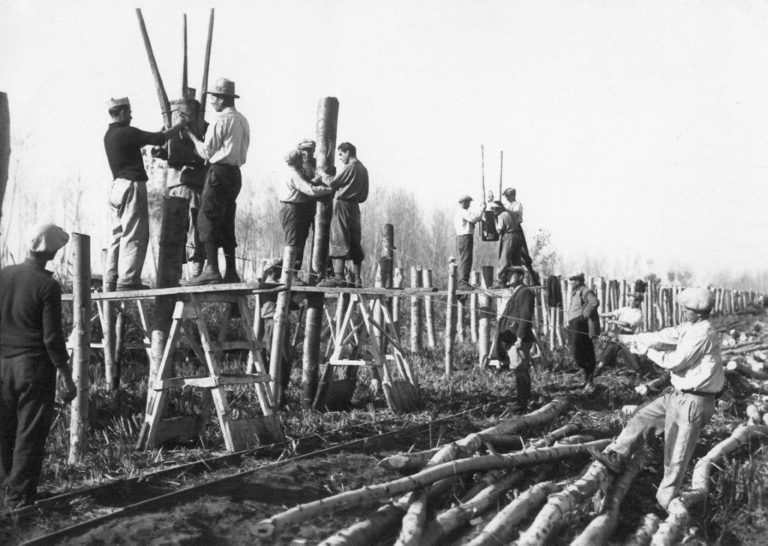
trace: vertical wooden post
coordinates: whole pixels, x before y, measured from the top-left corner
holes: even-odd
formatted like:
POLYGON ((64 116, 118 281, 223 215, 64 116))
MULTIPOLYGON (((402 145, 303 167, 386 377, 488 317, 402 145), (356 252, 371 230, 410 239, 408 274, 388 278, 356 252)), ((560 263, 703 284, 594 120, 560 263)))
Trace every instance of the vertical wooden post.
MULTIPOLYGON (((102 338, 105 369, 105 380, 107 385, 110 390, 117 390, 119 387, 119 370, 115 363, 115 354, 114 350, 115 340, 115 306, 113 302, 106 300, 102 302, 102 313, 104 317, 102 338)), ((107 292, 106 273, 106 262, 107 250, 103 248, 101 252, 102 274, 103 281, 102 288, 102 292, 107 292)))
MULTIPOLYGON (((434 319, 434 313, 432 297, 428 295, 425 295, 424 300, 424 310, 426 325, 427 339, 427 343, 430 348, 434 348, 436 345, 434 319)), ((422 286, 426 288, 432 288, 432 283, 433 275, 431 269, 422 270, 422 286)))
MULTIPOLYGON (((410 349, 414 352, 421 352, 423 345, 422 326, 421 322, 422 308, 421 294, 415 292, 410 299, 410 349)), ((421 266, 412 266, 410 274, 411 286, 415 291, 421 288, 422 281, 421 266)))
MULTIPOLYGON (((400 315, 401 297, 396 295, 392 297, 392 318, 394 330, 400 335, 400 330, 401 326, 400 315)), ((401 289, 403 286, 403 280, 402 269, 396 266, 393 273, 392 288, 397 289, 401 289)))
POLYGON ((456 296, 457 274, 457 265, 455 261, 450 261, 448 268, 448 291, 446 311, 445 353, 445 366, 444 373, 449 375, 453 367, 455 342, 457 326, 457 300, 456 296))
MULTIPOLYGON (((335 97, 326 97, 319 101, 317 111, 316 136, 317 145, 315 156, 317 163, 317 171, 327 173, 333 171, 336 145, 339 102, 335 97)), ((314 224, 312 268, 318 278, 324 278, 326 273, 328 259, 330 228, 333 206, 333 197, 327 197, 317 200, 314 224)))
POLYGON ((87 445, 87 434, 89 391, 90 335, 90 318, 91 310, 90 287, 91 276, 90 265, 90 240, 89 236, 73 232, 71 242, 73 265, 73 330, 72 334, 73 354, 72 361, 73 379, 77 387, 77 396, 72 404, 70 426, 70 447, 68 460, 71 465, 78 462, 87 445))
MULTIPOLYGON (((470 295, 470 339, 473 344, 478 342, 478 293, 474 293, 470 295)), ((477 271, 472 271, 471 277, 473 286, 480 286, 481 273, 477 271)))
MULTIPOLYGON (((478 297, 478 356, 479 361, 478 365, 482 367, 486 366, 490 356, 490 348, 491 344, 490 335, 490 325, 493 314, 493 301, 491 297, 485 294, 481 294, 478 297)), ((481 266, 482 284, 483 288, 490 288, 493 283, 493 266, 481 266)))
MULTIPOLYGON (((7 93, 0 92, 0 224, 1 226, 4 196, 7 184, 9 171, 9 163, 11 150, 10 143, 10 119, 7 93)), ((0 255, 0 268, 2 265, 2 255, 0 255)))
POLYGON ((304 340, 301 383, 302 389, 302 407, 310 409, 317 390, 320 353, 321 337, 324 297, 324 293, 308 293, 307 298, 307 304, 305 324, 305 336, 304 340))
POLYGON ((286 246, 283 255, 283 264, 280 282, 287 288, 278 294, 274 316, 273 331, 270 354, 270 373, 272 381, 273 399, 278 406, 282 405, 283 398, 281 377, 283 370, 282 354, 283 350, 284 338, 287 334, 289 325, 292 274, 290 265, 295 263, 298 248, 291 246, 286 246))
POLYGON ((456 340, 459 342, 463 342, 465 338, 464 337, 464 329, 463 322, 465 306, 464 301, 456 299, 456 340))

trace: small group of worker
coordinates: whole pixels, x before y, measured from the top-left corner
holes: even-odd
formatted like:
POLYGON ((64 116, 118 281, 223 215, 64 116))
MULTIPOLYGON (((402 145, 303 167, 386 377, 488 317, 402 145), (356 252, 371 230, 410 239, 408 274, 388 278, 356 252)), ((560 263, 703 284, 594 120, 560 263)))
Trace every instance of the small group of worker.
POLYGON ((278 196, 281 203, 280 217, 285 236, 285 246, 293 247, 296 259, 290 272, 293 285, 316 284, 323 287, 346 287, 350 285, 345 274, 347 261, 351 262, 352 286, 362 287, 362 263, 364 259, 361 218, 359 205, 367 200, 369 189, 368 170, 357 157, 357 148, 349 142, 343 142, 337 146, 338 158, 343 167, 337 172, 318 172, 314 157, 316 146, 313 140, 305 140, 285 155, 288 171, 278 196), (332 273, 326 276, 326 268, 324 263, 305 281, 298 276, 307 239, 314 222, 317 200, 332 198, 333 204, 330 237, 329 255, 332 265, 332 273))
MULTIPOLYGON (((178 182, 168 194, 189 199, 190 213, 188 218, 187 257, 191 278, 182 283, 189 286, 241 282, 236 267, 236 237, 235 232, 236 200, 242 186, 240 167, 246 162, 250 138, 249 122, 235 107, 235 82, 220 77, 207 95, 218 116, 207 130, 202 129, 200 121, 182 116, 177 124, 162 132, 146 132, 131 126, 132 110, 128 97, 109 100, 109 113, 112 119, 104 138, 105 149, 113 178, 109 198, 111 217, 111 237, 108 251, 105 287, 107 291, 149 288, 142 283, 141 276, 149 241, 149 217, 146 185, 148 178, 144 165, 141 149, 149 144, 158 147, 177 135, 191 143, 198 157, 176 166, 180 168, 178 182), (225 261, 224 275, 219 271, 218 250, 223 249, 225 261)), ((366 201, 368 194, 368 171, 357 157, 356 147, 347 141, 338 145, 338 156, 343 167, 337 172, 316 172, 315 143, 306 139, 284 157, 289 171, 279 193, 281 204, 280 217, 287 245, 295 248, 296 261, 289 270, 294 277, 293 284, 308 284, 296 275, 301 268, 305 244, 314 219, 317 198, 333 199, 329 256, 332 262, 332 273, 327 276, 324 266, 309 279, 309 283, 324 286, 348 286, 345 271, 346 260, 350 260, 354 286, 362 286, 361 266, 364 258, 359 204, 366 201)))
POLYGON ((472 267, 475 225, 479 222, 483 222, 486 212, 491 212, 494 219, 492 226, 487 226, 498 238, 498 258, 497 277, 492 288, 504 288, 507 284, 508 266, 523 266, 528 273, 533 285, 539 285, 539 275, 533 270, 531 257, 522 225, 523 221, 523 207, 516 197, 516 189, 510 187, 503 190, 500 200, 494 200, 493 194, 489 192, 488 201, 478 208, 471 205, 473 199, 469 194, 459 197, 459 206, 454 215, 454 227, 457 239, 459 289, 475 289, 469 280, 472 267))

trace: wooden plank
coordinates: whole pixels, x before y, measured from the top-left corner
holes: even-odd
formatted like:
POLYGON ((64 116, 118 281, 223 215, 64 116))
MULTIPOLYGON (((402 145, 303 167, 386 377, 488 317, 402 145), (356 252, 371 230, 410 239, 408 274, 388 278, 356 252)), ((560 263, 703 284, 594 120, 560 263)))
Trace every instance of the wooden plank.
POLYGON ((271 381, 269 374, 245 374, 236 376, 232 375, 227 375, 215 377, 179 377, 162 380, 155 380, 152 385, 152 389, 156 391, 177 387, 190 386, 200 388, 212 388, 225 385, 264 383, 271 381))
MULTIPOLYGON (((148 299, 160 296, 184 296, 210 294, 237 294, 242 295, 271 294, 285 291, 286 287, 281 285, 258 283, 229 283, 223 284, 196 286, 183 286, 163 288, 153 288, 141 290, 106 292, 91 292, 91 301, 148 299)), ((62 301, 72 301, 72 294, 62 294, 62 301)), ((322 291, 327 289, 317 289, 310 287, 315 291, 322 291)))

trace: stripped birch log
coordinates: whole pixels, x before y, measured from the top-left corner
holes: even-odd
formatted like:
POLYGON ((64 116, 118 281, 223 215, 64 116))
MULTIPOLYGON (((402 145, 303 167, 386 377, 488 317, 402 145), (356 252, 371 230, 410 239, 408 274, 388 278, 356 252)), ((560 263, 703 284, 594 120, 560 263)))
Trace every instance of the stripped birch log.
MULTIPOLYGON (((493 470, 499 468, 514 468, 520 466, 531 466, 560 459, 579 456, 588 453, 588 448, 604 449, 611 441, 600 440, 586 444, 552 447, 541 450, 531 449, 506 455, 491 455, 462 459, 429 467, 411 476, 336 494, 320 500, 301 504, 259 522, 255 529, 258 538, 267 538, 287 527, 330 512, 355 507, 409 492, 446 478, 468 473, 493 470)), ((596 465, 605 470, 602 463, 596 465)))
POLYGON ((480 533, 466 546, 496 546, 510 542, 517 529, 517 525, 523 520, 535 509, 542 504, 549 495, 560 490, 562 486, 551 481, 536 483, 516 498, 492 519, 480 533))
POLYGON ((676 544, 685 527, 691 518, 690 510, 695 506, 704 501, 709 494, 710 472, 715 461, 736 450, 756 438, 768 438, 768 426, 762 425, 754 425, 750 426, 740 425, 733 432, 730 437, 718 444, 696 463, 691 480, 691 488, 671 501, 667 509, 668 515, 667 519, 660 524, 659 528, 653 536, 651 543, 655 546, 676 544))
POLYGON ((427 517, 427 490, 420 490, 408 507, 402 522, 402 528, 394 546, 418 546, 422 541, 422 537, 427 517))
POLYGON ((571 435, 556 441, 553 445, 570 445, 588 442, 596 439, 591 435, 571 435))
POLYGON ((470 500, 440 513, 427 527, 423 535, 421 544, 425 546, 435 546, 443 543, 445 538, 455 531, 465 526, 475 517, 484 513, 495 505, 500 496, 521 480, 524 476, 524 472, 518 471, 509 474, 492 484, 488 485, 470 500))
MULTIPOLYGON (((417 492, 411 492, 388 504, 381 507, 370 516, 338 532, 321 542, 318 546, 346 546, 374 544, 394 535, 407 508, 411 503, 417 492)), ((447 479, 432 486, 427 493, 427 503, 450 490, 454 483, 454 479, 447 479)))
POLYGON ((619 512, 621 504, 636 476, 645 465, 647 460, 646 450, 642 450, 631 460, 607 497, 606 511, 595 518, 588 525, 576 538, 570 545, 575 546, 590 546, 594 544, 606 544, 608 539, 615 530, 618 524, 619 512))
MULTIPOLYGON (((582 477, 568 486, 561 492, 550 497, 531 525, 520 536, 516 544, 520 546, 525 545, 530 546, 544 544, 555 529, 557 527, 573 516, 578 508, 588 502, 592 495, 601 489, 605 489, 614 477, 602 463, 595 461, 589 467, 582 477)), ((564 448, 569 446, 556 447, 548 449, 564 448)))
POLYGON ((624 544, 624 546, 647 546, 650 542, 652 538, 659 526, 660 519, 656 514, 648 513, 644 517, 640 525, 633 535, 624 544))
POLYGON ((581 423, 572 421, 565 425, 548 433, 542 438, 539 439, 532 443, 532 447, 541 448, 549 446, 557 441, 581 431, 582 427, 581 423))
POLYGON ((471 434, 462 439, 445 446, 433 457, 429 464, 437 464, 470 456, 484 445, 486 437, 498 435, 508 435, 527 427, 537 426, 552 420, 569 406, 569 401, 564 398, 557 398, 535 411, 525 415, 513 417, 477 433, 471 434))

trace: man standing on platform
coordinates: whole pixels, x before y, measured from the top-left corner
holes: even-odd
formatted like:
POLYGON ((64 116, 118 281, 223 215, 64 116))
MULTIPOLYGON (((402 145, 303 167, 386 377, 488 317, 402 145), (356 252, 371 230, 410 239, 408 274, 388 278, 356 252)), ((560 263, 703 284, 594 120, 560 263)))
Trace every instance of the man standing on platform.
POLYGON ((52 224, 41 224, 31 227, 28 257, 24 263, 6 267, 0 271, 0 485, 3 489, 6 507, 13 509, 32 504, 35 500, 37 484, 43 461, 45 444, 55 412, 56 373, 58 368, 63 382, 62 401, 70 403, 78 392, 73 380, 61 322, 61 288, 44 266, 68 240, 70 236, 59 227, 52 224))
POLYGON ((678 295, 678 302, 684 309, 685 323, 656 332, 620 336, 620 341, 629 345, 633 352, 643 354, 666 371, 671 372, 671 388, 637 411, 617 438, 602 452, 590 448, 591 454, 614 473, 621 473, 630 457, 647 435, 657 431, 664 431, 664 475, 655 495, 658 502, 665 511, 673 499, 677 497, 702 429, 711 419, 715 411, 715 398, 725 386, 725 379, 720 351, 720 340, 709 319, 715 296, 706 288, 687 288, 678 295))
POLYGON ((535 339, 532 328, 536 298, 533 291, 524 284, 525 267, 519 266, 510 266, 505 274, 509 276, 509 286, 511 294, 498 324, 497 353, 502 368, 509 366, 515 376, 517 393, 516 410, 523 411, 527 409, 531 395, 531 377, 530 373, 531 361, 530 353, 535 339))
POLYGON ((311 180, 315 179, 316 169, 316 160, 314 156, 316 147, 315 141, 308 139, 300 141, 297 147, 298 151, 301 152, 302 160, 302 170, 306 179, 311 180))
POLYGON ((240 282, 235 263, 235 249, 237 245, 235 233, 236 199, 241 189, 242 183, 240 168, 246 161, 250 137, 249 124, 245 117, 235 109, 234 100, 240 96, 235 93, 235 83, 225 78, 218 78, 213 91, 209 91, 211 105, 219 115, 207 131, 204 143, 191 132, 186 132, 195 145, 196 152, 209 163, 198 216, 198 227, 205 252, 206 263, 201 274, 184 284, 199 285, 240 282), (224 278, 219 271, 218 248, 223 248, 226 267, 224 278))
POLYGON ((459 206, 456 210, 454 217, 454 225, 457 241, 457 250, 459 261, 458 267, 459 289, 474 289, 474 287, 469 281, 472 267, 475 223, 481 220, 483 214, 483 210, 472 210, 471 205, 472 197, 468 195, 464 195, 458 200, 459 206))
POLYGON ((520 265, 519 253, 515 254, 519 250, 515 245, 515 240, 512 236, 512 233, 515 228, 515 222, 512 213, 506 210, 502 202, 497 200, 490 204, 491 209, 496 217, 496 229, 499 235, 497 277, 491 288, 499 289, 507 286, 506 277, 510 265, 520 265))
POLYGON ((357 159, 355 146, 347 142, 343 142, 337 148, 340 161, 344 165, 343 169, 332 178, 326 175, 323 180, 335 191, 329 255, 332 259, 334 276, 321 281, 318 286, 327 287, 345 287, 347 284, 344 273, 345 260, 352 260, 354 275, 354 286, 362 287, 361 266, 364 256, 361 240, 361 225, 359 205, 367 199, 369 188, 368 172, 364 165, 357 159))
POLYGON ((104 137, 105 150, 113 178, 109 199, 111 218, 111 236, 107 257, 107 274, 104 280, 107 291, 147 288, 141 282, 141 275, 149 241, 149 216, 146 183, 148 179, 144 165, 141 148, 147 145, 161 146, 175 133, 187 125, 186 119, 170 129, 160 132, 146 132, 131 126, 132 114, 129 98, 125 97, 109 100, 109 113, 112 120, 104 137))
POLYGON ((292 276, 292 284, 298 286, 306 286, 306 282, 299 279, 298 272, 301 268, 306 240, 314 220, 315 210, 315 200, 319 197, 331 194, 333 190, 329 187, 324 185, 313 185, 310 178, 306 177, 306 171, 303 165, 302 153, 295 149, 290 151, 285 155, 285 160, 289 168, 284 186, 280 189, 279 198, 282 204, 280 211, 280 218, 285 236, 285 245, 296 248, 296 259, 290 272, 292 276))
POLYGON ((593 339, 599 335, 599 321, 598 310, 599 302, 593 290, 587 287, 585 283, 585 277, 583 273, 577 273, 569 277, 573 284, 570 304, 566 317, 568 324, 568 337, 572 357, 578 366, 583 370, 585 379, 583 386, 586 393, 594 390, 593 380, 596 364, 596 360, 593 339))
POLYGON ((507 187, 502 193, 502 202, 505 208, 512 215, 512 228, 509 235, 511 239, 511 257, 513 265, 524 265, 528 272, 533 285, 538 286, 540 283, 539 275, 532 269, 532 259, 530 255, 522 225, 523 219, 523 204, 516 200, 516 188, 507 187))

